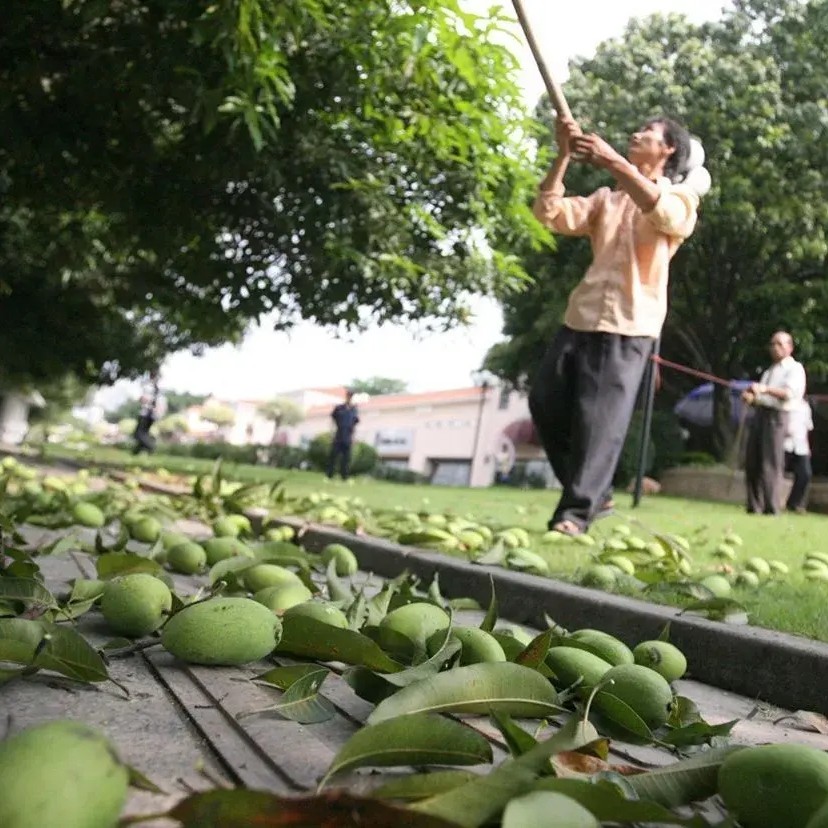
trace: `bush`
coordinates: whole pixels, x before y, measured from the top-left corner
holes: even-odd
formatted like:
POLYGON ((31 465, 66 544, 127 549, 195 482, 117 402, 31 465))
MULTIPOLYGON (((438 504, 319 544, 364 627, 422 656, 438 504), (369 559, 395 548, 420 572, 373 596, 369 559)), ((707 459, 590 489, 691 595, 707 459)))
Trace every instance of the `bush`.
POLYGON ((392 482, 415 484, 425 484, 430 483, 430 479, 425 475, 410 469, 406 469, 384 465, 380 463, 371 471, 371 476, 377 479, 392 482))
POLYGON ((255 445, 235 445, 224 442, 199 442, 190 444, 170 443, 157 443, 156 453, 200 459, 207 459, 214 460, 220 457, 227 463, 250 464, 256 464, 259 450, 263 447, 255 445))
POLYGON ((507 478, 495 481, 495 485, 500 485, 519 488, 543 489, 547 487, 547 481, 543 474, 529 469, 526 463, 517 462, 510 471, 507 478))
MULTIPOLYGON (((350 468, 352 474, 366 474, 370 472, 376 467, 378 460, 378 454, 372 446, 362 442, 355 442, 352 447, 350 468)), ((313 439, 307 449, 307 457, 312 467, 321 471, 326 471, 333 439, 333 434, 321 434, 313 439)))
MULTIPOLYGON (((684 453, 681 426, 673 413, 666 411, 654 411, 652 421, 649 445, 647 449, 644 473, 657 479, 664 470, 680 464, 684 453)), ((636 411, 632 419, 613 482, 616 487, 626 486, 636 475, 639 455, 643 417, 643 411, 636 411)))

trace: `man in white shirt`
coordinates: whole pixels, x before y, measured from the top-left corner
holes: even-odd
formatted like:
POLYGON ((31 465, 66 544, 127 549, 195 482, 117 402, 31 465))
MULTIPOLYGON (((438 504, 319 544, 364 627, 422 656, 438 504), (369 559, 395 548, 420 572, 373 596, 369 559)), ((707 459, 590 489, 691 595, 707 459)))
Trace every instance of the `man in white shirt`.
POLYGON ((803 399, 798 407, 792 410, 789 415, 788 434, 785 441, 785 468, 793 474, 793 484, 786 505, 787 510, 804 514, 808 488, 812 477, 811 452, 808 434, 814 429, 812 410, 807 400, 803 399))
POLYGON ((159 389, 158 382, 158 372, 154 371, 149 374, 149 379, 143 388, 140 400, 140 412, 134 435, 135 443, 132 453, 136 455, 143 451, 150 453, 155 449, 155 439, 150 432, 155 421, 165 414, 167 406, 166 399, 159 389))
POLYGON ((803 366, 792 357, 794 346, 790 333, 778 331, 771 337, 770 346, 772 365, 763 374, 760 380, 743 393, 742 399, 754 408, 747 440, 745 467, 747 498, 747 511, 751 513, 778 514, 781 504, 780 492, 784 467, 785 441, 791 411, 801 404, 805 392, 806 378, 803 366))

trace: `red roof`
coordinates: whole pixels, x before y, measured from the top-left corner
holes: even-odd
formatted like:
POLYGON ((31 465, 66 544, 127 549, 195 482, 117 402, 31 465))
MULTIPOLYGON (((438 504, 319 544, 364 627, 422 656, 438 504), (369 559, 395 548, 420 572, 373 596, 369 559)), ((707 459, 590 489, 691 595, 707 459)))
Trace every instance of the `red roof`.
MULTIPOLYGON (((447 403, 478 399, 481 393, 481 387, 467 387, 458 389, 415 393, 381 395, 372 397, 366 402, 360 403, 358 407, 363 410, 378 410, 410 407, 422 405, 447 403)), ((329 406, 312 406, 306 413, 311 415, 329 412, 329 406)))

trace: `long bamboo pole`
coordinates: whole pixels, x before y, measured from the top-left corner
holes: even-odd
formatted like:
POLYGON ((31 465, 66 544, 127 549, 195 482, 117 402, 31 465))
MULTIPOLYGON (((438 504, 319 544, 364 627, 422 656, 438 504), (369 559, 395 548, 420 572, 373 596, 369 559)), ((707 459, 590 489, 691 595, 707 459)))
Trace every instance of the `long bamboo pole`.
POLYGON ((572 118, 572 114, 568 105, 561 87, 552 74, 541 53, 533 33, 521 0, 512 0, 516 14, 547 90, 550 98, 558 115, 567 118, 572 118))

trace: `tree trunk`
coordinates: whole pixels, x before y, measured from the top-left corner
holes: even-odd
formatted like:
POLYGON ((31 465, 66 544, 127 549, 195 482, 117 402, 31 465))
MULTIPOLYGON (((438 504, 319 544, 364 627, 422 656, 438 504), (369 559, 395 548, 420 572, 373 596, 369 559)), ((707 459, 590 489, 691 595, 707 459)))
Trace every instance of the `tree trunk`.
POLYGON ((735 434, 732 422, 732 416, 731 393, 730 388, 714 384, 713 405, 712 440, 715 455, 721 462, 729 459, 733 446, 735 434))

